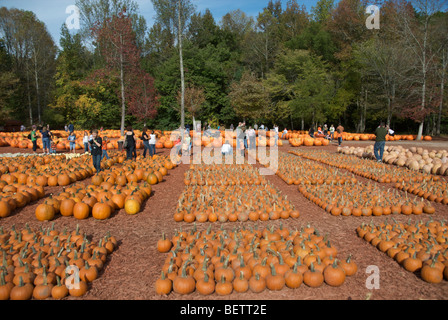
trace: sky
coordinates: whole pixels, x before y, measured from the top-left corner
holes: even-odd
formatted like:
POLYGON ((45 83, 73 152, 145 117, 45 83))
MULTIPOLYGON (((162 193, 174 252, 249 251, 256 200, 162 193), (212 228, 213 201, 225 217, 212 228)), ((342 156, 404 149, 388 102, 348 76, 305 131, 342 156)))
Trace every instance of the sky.
MULTIPOLYGON (((68 6, 75 5, 76 0, 0 0, 0 6, 4 6, 8 8, 14 8, 28 10, 34 12, 39 20, 45 23, 56 44, 59 45, 60 32, 62 24, 66 21, 70 14, 65 12, 68 6)), ((269 0, 192 0, 197 12, 204 12, 208 7, 218 24, 224 15, 231 11, 239 9, 250 16, 256 17, 261 10, 268 4, 269 0)), ((154 21, 155 12, 153 8, 151 0, 134 0, 138 3, 140 14, 145 18, 148 25, 148 30, 153 25, 154 21)), ((304 4, 308 11, 316 4, 317 0, 298 0, 298 4, 304 4)), ((287 1, 282 0, 282 5, 285 9, 287 1)))

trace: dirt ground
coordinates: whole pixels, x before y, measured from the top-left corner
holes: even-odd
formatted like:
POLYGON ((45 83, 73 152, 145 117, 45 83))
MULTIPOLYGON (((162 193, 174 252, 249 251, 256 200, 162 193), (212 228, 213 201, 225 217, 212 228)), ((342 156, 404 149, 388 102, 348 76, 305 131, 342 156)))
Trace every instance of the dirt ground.
MULTIPOLYGON (((183 176, 189 165, 181 165, 166 175, 163 182, 154 186, 152 195, 145 205, 143 211, 135 216, 127 216, 123 210, 116 212, 109 220, 98 221, 91 218, 81 221, 68 217, 59 216, 53 221, 57 229, 67 228, 72 231, 77 225, 95 240, 109 232, 119 240, 119 247, 109 258, 99 278, 92 283, 89 291, 82 299, 91 300, 200 300, 205 298, 197 293, 185 296, 172 293, 166 297, 155 295, 154 284, 159 276, 165 256, 157 251, 156 245, 163 231, 172 237, 176 229, 188 230, 194 226, 186 223, 175 223, 172 216, 176 207, 177 199, 184 189, 183 176)), ((206 297, 207 300, 313 300, 319 299, 332 300, 366 300, 408 300, 429 299, 446 300, 448 291, 448 281, 444 281, 440 284, 428 284, 415 275, 406 271, 394 261, 362 239, 357 236, 355 229, 363 223, 368 223, 373 219, 375 225, 385 221, 388 217, 334 217, 302 196, 294 185, 289 186, 275 175, 267 177, 293 204, 302 213, 298 219, 281 220, 284 226, 292 229, 299 228, 309 223, 323 234, 327 234, 330 241, 339 251, 338 256, 345 259, 351 253, 359 268, 356 275, 347 278, 345 283, 340 287, 336 288, 325 285, 319 288, 310 288, 304 285, 295 290, 285 288, 278 292, 265 291, 261 294, 246 293, 242 294, 237 293, 224 297, 213 295, 206 297), (369 266, 377 266, 379 270, 379 289, 367 289, 366 282, 371 274, 365 273, 369 266)), ((12 216, 0 220, 0 225, 9 230, 14 224, 18 228, 23 228, 27 222, 32 228, 39 228, 42 223, 37 221, 34 216, 35 207, 45 200, 41 200, 16 211, 12 216)), ((448 206, 434 203, 437 211, 431 218, 439 220, 446 218, 448 214, 448 206)), ((448 141, 435 141, 420 144, 430 148, 448 148, 448 141)), ((272 225, 279 226, 280 220, 255 223, 260 228, 272 225)), ((227 230, 243 225, 242 223, 225 223, 223 227, 227 230)), ((429 216, 410 216, 411 221, 430 220, 429 216)), ((408 222, 409 216, 400 215, 393 217, 400 222, 408 222)), ((343 142, 343 145, 364 145, 372 142, 351 142, 343 142)), ((2 147, 0 153, 21 151, 23 150, 2 147)), ((47 195, 60 191, 61 187, 55 187, 46 191, 47 195)), ((420 145, 418 142, 392 142, 403 145, 420 145)), ((279 150, 285 152, 292 149, 287 143, 279 150)), ((336 152, 337 146, 331 145, 325 148, 331 152, 336 152)), ((199 230, 207 229, 209 223, 197 226, 199 230)), ((213 223, 212 229, 221 228, 221 223, 213 223)), ((245 222, 244 226, 248 226, 254 222, 245 222)), ((43 223, 44 227, 49 226, 49 222, 43 223)), ((168 153, 167 149, 160 153, 168 153)))

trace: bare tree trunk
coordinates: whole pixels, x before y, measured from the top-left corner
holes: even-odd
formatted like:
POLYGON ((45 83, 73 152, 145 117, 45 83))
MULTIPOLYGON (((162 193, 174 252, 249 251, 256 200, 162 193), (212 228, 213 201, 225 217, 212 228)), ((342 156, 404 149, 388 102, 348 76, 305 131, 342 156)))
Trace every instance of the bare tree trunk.
POLYGON ((302 116, 301 121, 301 130, 304 131, 304 119, 302 116))
MULTIPOLYGON (((122 106, 121 125, 121 133, 122 137, 124 135, 125 119, 125 114, 126 110, 125 105, 125 96, 124 81, 123 58, 123 54, 121 50, 120 53, 120 76, 121 90, 122 106)), ((120 36, 121 44, 122 42, 122 36, 120 36)))
POLYGON ((40 124, 41 120, 41 114, 40 105, 40 101, 39 96, 40 98, 39 89, 39 84, 37 67, 37 56, 35 52, 34 53, 34 74, 36 89, 36 99, 38 115, 38 121, 40 124))
POLYGON ((438 136, 440 135, 441 131, 441 124, 443 105, 444 92, 445 72, 447 64, 447 58, 445 53, 445 49, 443 50, 442 61, 442 68, 443 66, 441 78, 440 92, 441 98, 440 96, 440 101, 437 119, 436 134, 438 136))
POLYGON ((291 124, 291 130, 294 130, 293 124, 293 120, 292 113, 290 114, 291 124))
POLYGON ((27 89, 28 97, 29 111, 30 121, 30 125, 33 125, 33 119, 32 106, 31 101, 30 84, 29 73, 27 69, 27 89))
POLYGON ((179 5, 178 16, 178 38, 179 52, 180 62, 181 84, 181 125, 182 131, 185 127, 185 81, 184 76, 183 55, 182 44, 181 11, 181 1, 179 0, 178 5, 179 5))

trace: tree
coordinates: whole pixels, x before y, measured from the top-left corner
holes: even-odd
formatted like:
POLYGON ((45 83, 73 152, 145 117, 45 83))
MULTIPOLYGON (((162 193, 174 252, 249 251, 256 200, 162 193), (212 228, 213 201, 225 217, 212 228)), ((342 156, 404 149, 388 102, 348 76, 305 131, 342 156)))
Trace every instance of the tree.
POLYGON ((257 79, 254 75, 246 71, 239 82, 233 82, 230 87, 230 91, 229 95, 230 101, 237 115, 245 119, 256 119, 261 117, 268 111, 269 103, 269 95, 262 82, 257 79))
POLYGON ((278 118, 283 118, 290 117, 292 123, 295 116, 299 115, 303 129, 305 118, 313 125, 317 122, 321 122, 325 120, 325 111, 332 100, 334 96, 334 86, 327 71, 328 66, 320 57, 312 55, 308 50, 287 50, 279 56, 273 69, 268 75, 264 83, 270 94, 270 98, 277 109, 278 118))
POLYGON ((436 36, 435 31, 437 30, 433 25, 433 21, 439 11, 441 11, 446 2, 442 0, 414 0, 412 4, 399 0, 391 1, 390 5, 392 8, 390 11, 395 23, 393 25, 394 30, 399 36, 403 44, 409 51, 415 61, 413 65, 416 71, 412 78, 414 91, 419 97, 419 104, 414 106, 412 102, 406 106, 407 111, 411 111, 408 116, 419 123, 419 127, 417 136, 417 140, 421 139, 423 134, 424 122, 425 117, 432 112, 431 108, 428 104, 428 83, 429 77, 434 70, 437 53, 441 50, 445 43, 440 43, 436 46, 431 46, 431 39, 436 36))
MULTIPOLYGON (((204 89, 192 86, 190 86, 185 88, 185 108, 192 118, 196 118, 206 100, 204 89)), ((179 90, 177 97, 179 107, 181 104, 182 94, 179 90)))
POLYGON ((76 0, 76 5, 80 11, 81 28, 80 33, 85 40, 91 40, 95 37, 92 33, 92 29, 95 28, 109 20, 114 16, 118 16, 122 12, 126 12, 131 21, 132 27, 136 36, 136 46, 141 49, 144 45, 147 26, 146 21, 143 16, 138 14, 139 7, 136 1, 132 0, 76 0))
POLYGON ((37 109, 37 116, 39 123, 41 120, 42 112, 51 92, 51 85, 55 70, 54 62, 56 53, 56 47, 45 25, 39 21, 34 13, 27 11, 2 7, 0 10, 0 35, 4 40, 5 48, 7 52, 13 59, 13 71, 20 80, 20 85, 19 85, 14 98, 13 107, 16 117, 26 117, 22 114, 23 106, 28 105, 28 115, 31 125, 34 121, 34 109, 37 109), (38 108, 33 108, 34 104, 38 108))
POLYGON ((0 40, 0 120, 0 125, 8 118, 11 111, 8 107, 9 99, 13 96, 16 91, 16 87, 20 80, 17 78, 12 70, 12 61, 11 57, 7 54, 3 41, 0 40))
POLYGON ((156 12, 156 21, 160 23, 167 30, 169 30, 171 35, 176 36, 178 46, 181 83, 181 128, 185 128, 185 86, 183 58, 183 38, 185 35, 186 28, 192 15, 194 12, 194 7, 190 0, 151 0, 156 12))
POLYGON ((102 23, 98 23, 93 29, 98 48, 106 63, 105 69, 110 73, 111 71, 118 70, 120 82, 121 118, 121 131, 124 135, 127 97, 133 93, 137 93, 138 98, 144 99, 143 102, 152 102, 146 106, 149 110, 142 113, 141 103, 134 99, 131 105, 131 111, 136 111, 139 115, 144 114, 149 116, 154 114, 153 110, 155 107, 155 95, 152 86, 152 80, 142 72, 140 65, 140 53, 137 47, 136 42, 135 33, 132 28, 131 20, 124 11, 102 23), (144 86, 137 86, 137 82, 142 80, 144 86), (138 78, 143 76, 145 78, 138 78))

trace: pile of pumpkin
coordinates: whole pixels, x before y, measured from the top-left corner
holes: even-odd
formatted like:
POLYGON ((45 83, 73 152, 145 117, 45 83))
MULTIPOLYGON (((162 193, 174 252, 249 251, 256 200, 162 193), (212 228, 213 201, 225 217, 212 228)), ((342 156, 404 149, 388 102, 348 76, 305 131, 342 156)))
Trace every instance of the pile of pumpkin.
POLYGON ((357 175, 382 183, 395 183, 404 181, 406 182, 410 181, 414 182, 421 181, 427 181, 431 179, 437 179, 433 175, 416 171, 410 170, 406 168, 389 166, 383 163, 380 163, 366 159, 354 157, 347 155, 336 153, 331 153, 321 150, 302 150, 298 151, 289 151, 296 155, 342 169, 345 169, 357 175))
MULTIPOLYGON (((386 163, 419 171, 436 175, 448 175, 448 150, 433 150, 431 151, 418 147, 405 148, 401 146, 386 146, 384 151, 383 160, 386 163)), ((375 159, 373 148, 373 144, 364 148, 358 147, 350 147, 338 148, 338 152, 349 155, 355 155, 359 157, 375 159)))
POLYGON ((387 189, 376 184, 364 184, 360 182, 354 184, 342 183, 323 185, 301 185, 298 189, 305 197, 331 214, 335 216, 377 216, 395 214, 411 215, 412 214, 419 215, 423 213, 427 214, 431 214, 435 213, 435 209, 430 202, 418 197, 411 199, 406 194, 404 198, 396 189, 387 189))
POLYGON ((291 138, 288 140, 291 146, 295 147, 304 146, 327 146, 331 143, 328 139, 322 138, 312 138, 311 136, 307 135, 303 135, 303 137, 293 138, 291 138))
POLYGON ((425 199, 439 203, 448 204, 448 185, 446 180, 440 179, 436 180, 432 179, 428 181, 416 182, 404 182, 395 184, 395 188, 414 194, 425 199))
POLYGON ((358 235, 394 260, 406 270, 413 273, 419 274, 422 279, 429 283, 440 283, 444 279, 448 282, 448 227, 444 221, 435 221, 431 220, 425 223, 421 222, 410 223, 399 223, 395 221, 391 225, 387 221, 379 225, 369 224, 363 224, 356 230, 358 235))
POLYGON ((108 234, 97 242, 90 241, 87 236, 77 228, 71 232, 66 229, 62 231, 55 230, 53 226, 47 229, 33 230, 28 225, 22 230, 18 230, 14 227, 9 231, 0 226, 0 300, 27 300, 32 299, 41 300, 50 298, 61 299, 68 296, 79 297, 87 293, 90 284, 98 278, 108 257, 117 247, 118 243, 115 237, 108 234), (77 268, 79 272, 69 271, 77 268))
POLYGON ((206 185, 223 185, 227 186, 243 184, 252 184, 257 185, 266 184, 266 180, 263 175, 262 177, 256 168, 250 164, 243 164, 239 165, 235 164, 223 164, 219 165, 215 164, 207 165, 204 164, 200 165, 196 165, 192 164, 189 170, 185 172, 184 182, 186 186, 190 185, 192 186, 197 185, 201 186, 206 185))
POLYGON ((269 183, 263 185, 247 184, 240 184, 236 185, 230 185, 190 186, 186 186, 184 192, 180 195, 177 207, 173 217, 176 222, 217 222, 256 221, 260 220, 262 221, 293 218, 298 218, 300 214, 294 207, 287 198, 280 193, 274 186, 269 183))
POLYGON ((79 220, 87 219, 90 216, 98 220, 104 220, 110 218, 114 211, 124 209, 127 214, 134 215, 140 212, 144 202, 150 197, 152 189, 150 184, 145 182, 140 185, 134 182, 127 183, 126 186, 115 185, 105 181, 98 185, 90 185, 86 186, 81 182, 66 188, 57 195, 51 195, 41 204, 36 207, 35 212, 36 218, 40 221, 46 221, 53 220, 59 213, 63 216, 67 217, 72 216, 79 220))
POLYGON ((346 182, 352 183, 356 183, 357 181, 353 174, 330 167, 326 167, 316 162, 293 155, 289 153, 279 152, 278 155, 278 167, 276 174, 289 185, 293 184, 297 185, 302 184, 327 184, 340 182, 338 183, 342 184, 346 182))
POLYGON ((254 293, 260 293, 266 290, 277 291, 286 288, 297 289, 304 283, 307 287, 317 288, 324 284, 336 287, 343 285, 347 277, 354 275, 357 271, 357 266, 350 256, 345 260, 338 260, 338 250, 327 238, 319 234, 318 230, 309 225, 293 231, 281 226, 275 230, 273 226, 260 230, 251 228, 235 229, 231 231, 221 230, 213 231, 209 228, 203 231, 199 231, 194 228, 189 232, 182 231, 178 232, 169 240, 164 234, 157 244, 158 252, 167 253, 160 277, 155 284, 155 292, 160 295, 168 295, 173 291, 178 294, 185 295, 197 292, 202 295, 210 295, 214 293, 221 296, 229 295, 233 292, 242 293, 250 291, 254 293))

